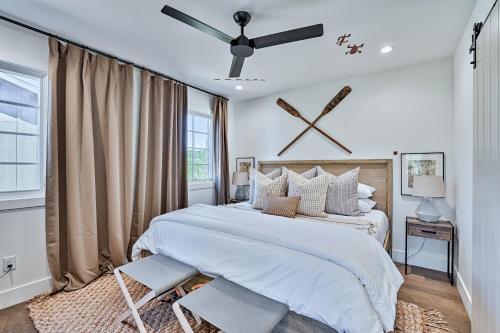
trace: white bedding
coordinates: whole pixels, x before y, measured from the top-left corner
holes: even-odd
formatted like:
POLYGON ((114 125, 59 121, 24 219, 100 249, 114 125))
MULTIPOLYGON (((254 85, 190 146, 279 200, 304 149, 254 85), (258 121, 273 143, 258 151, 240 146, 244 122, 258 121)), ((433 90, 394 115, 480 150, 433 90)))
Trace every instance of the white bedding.
POLYGON ((136 260, 142 250, 164 254, 196 267, 203 273, 221 276, 244 287, 288 305, 292 311, 319 321, 341 332, 377 333, 392 331, 396 313, 397 293, 403 282, 403 278, 382 246, 371 236, 353 228, 326 223, 313 223, 299 219, 293 220, 281 217, 262 214, 258 215, 254 212, 229 206, 216 206, 197 205, 189 208, 159 216, 153 220, 150 227, 138 240, 133 248, 132 256, 136 260))
MULTIPOLYGON (((358 229, 365 230, 378 241, 383 246, 385 239, 385 237, 389 227, 388 218, 386 214, 382 211, 373 209, 368 213, 363 214, 359 216, 347 216, 332 214, 328 214, 327 218, 303 216, 304 215, 297 215, 295 219, 324 222, 329 223, 345 224, 345 225, 354 227, 358 229)), ((258 214, 261 214, 261 210, 253 209, 251 204, 247 202, 243 202, 241 203, 233 204, 232 206, 242 209, 253 211, 258 214)))

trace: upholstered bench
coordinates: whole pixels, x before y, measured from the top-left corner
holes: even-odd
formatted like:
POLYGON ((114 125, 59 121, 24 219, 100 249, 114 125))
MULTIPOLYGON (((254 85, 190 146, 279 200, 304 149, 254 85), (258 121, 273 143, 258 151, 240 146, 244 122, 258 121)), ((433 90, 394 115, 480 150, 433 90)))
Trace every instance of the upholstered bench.
MULTIPOLYGON (((159 254, 155 254, 119 267, 114 270, 115 277, 127 303, 129 310, 125 311, 119 318, 120 323, 128 317, 132 315, 140 333, 146 333, 146 330, 137 310, 154 299, 168 294, 176 290, 183 296, 185 295, 182 285, 193 277, 198 274, 198 270, 194 267, 190 266, 166 256, 159 254), (121 273, 125 274, 132 279, 142 284, 152 290, 136 303, 132 299, 123 279, 121 273)), ((196 321, 201 323, 199 317, 195 316, 196 321)))
POLYGON ((193 331, 182 311, 181 306, 196 314, 222 331, 228 333, 264 333, 271 332, 274 328, 284 317, 288 312, 288 306, 248 290, 222 278, 216 278, 202 287, 194 291, 177 301, 173 305, 173 310, 185 333, 192 333, 193 331))

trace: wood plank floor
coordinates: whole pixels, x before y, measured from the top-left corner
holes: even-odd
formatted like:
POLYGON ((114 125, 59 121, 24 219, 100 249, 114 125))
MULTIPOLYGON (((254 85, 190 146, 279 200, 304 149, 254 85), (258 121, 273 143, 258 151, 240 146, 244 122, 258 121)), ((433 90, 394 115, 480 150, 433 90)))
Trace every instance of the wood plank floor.
MULTIPOLYGON (((422 307, 432 307, 442 312, 446 317, 449 324, 450 332, 457 333, 470 333, 470 321, 461 300, 456 287, 450 286, 444 273, 418 268, 413 268, 412 274, 405 276, 405 282, 399 293, 398 298, 405 301, 414 303, 422 307)), ((35 333, 37 332, 28 316, 28 312, 24 304, 20 304, 0 311, 0 333, 35 333)), ((399 270, 403 273, 405 267, 398 265, 399 270)))

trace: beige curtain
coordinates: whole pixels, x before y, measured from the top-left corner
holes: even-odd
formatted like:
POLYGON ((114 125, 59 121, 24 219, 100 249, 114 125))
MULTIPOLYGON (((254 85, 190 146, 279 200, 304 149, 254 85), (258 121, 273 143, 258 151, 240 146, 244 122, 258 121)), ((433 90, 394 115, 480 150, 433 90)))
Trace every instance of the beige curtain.
POLYGON ((126 253, 130 238, 130 228, 133 205, 133 180, 132 131, 133 69, 108 58, 92 54, 75 46, 63 45, 56 40, 49 39, 50 57, 49 62, 50 106, 46 190, 46 236, 49 265, 52 273, 54 290, 75 290, 89 283, 103 272, 127 261, 126 253))
POLYGON ((132 231, 132 243, 147 229, 152 218, 161 214, 186 207, 187 203, 187 163, 186 159, 187 133, 187 89, 185 85, 153 75, 143 70, 141 74, 141 96, 137 178, 136 201, 132 231))
POLYGON ((228 112, 227 108, 228 100, 222 97, 214 97, 213 124, 214 150, 214 165, 215 187, 217 204, 226 204, 230 202, 230 189, 229 176, 228 153, 227 128, 228 128, 228 112))

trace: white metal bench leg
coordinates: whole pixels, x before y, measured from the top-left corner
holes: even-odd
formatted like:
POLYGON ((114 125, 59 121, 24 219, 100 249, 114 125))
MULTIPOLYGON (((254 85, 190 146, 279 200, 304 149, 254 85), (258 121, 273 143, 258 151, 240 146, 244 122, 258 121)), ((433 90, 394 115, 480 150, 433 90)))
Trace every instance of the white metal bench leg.
MULTIPOLYGON (((182 296, 182 297, 186 296, 186 293, 182 287, 182 283, 180 286, 179 284, 176 288, 182 296)), ((192 312, 192 314, 194 318, 198 325, 201 325, 202 323, 201 318, 196 314, 192 312)))
MULTIPOLYGON (((152 291, 148 293, 144 296, 144 297, 134 304, 137 310, 138 310, 143 306, 156 297, 156 294, 152 291)), ((118 321, 121 322, 122 322, 131 315, 131 311, 132 310, 128 309, 118 317, 118 321)))
POLYGON ((193 333, 193 331, 189 323, 184 315, 180 306, 176 301, 172 306, 173 311, 177 318, 182 328, 185 333, 193 333))
POLYGON ((144 325, 140 317, 136 307, 130 295, 123 279, 118 269, 115 269, 114 272, 115 277, 121 290, 128 305, 130 309, 132 317, 133 317, 138 329, 140 333, 147 333, 144 325))

